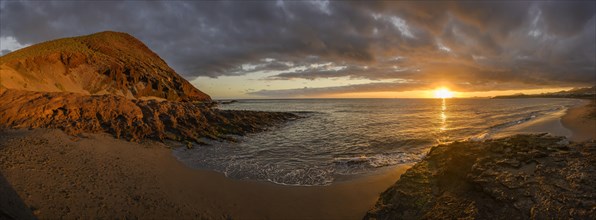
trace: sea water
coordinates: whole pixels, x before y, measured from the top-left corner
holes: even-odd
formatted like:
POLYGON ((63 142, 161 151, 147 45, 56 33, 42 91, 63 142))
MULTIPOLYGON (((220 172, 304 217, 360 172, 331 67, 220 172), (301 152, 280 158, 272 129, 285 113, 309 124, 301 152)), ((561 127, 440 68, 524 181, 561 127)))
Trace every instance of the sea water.
POLYGON ((219 171, 231 178, 258 180, 290 185, 327 185, 335 181, 338 177, 371 173, 384 167, 420 161, 432 146, 461 140, 476 139, 509 127, 535 120, 550 113, 561 111, 580 102, 576 99, 546 99, 536 98, 534 99, 304 99, 282 100, 241 100, 231 104, 221 105, 219 109, 292 112, 304 117, 273 127, 266 131, 235 138, 237 142, 221 141, 208 141, 209 145, 196 145, 191 149, 181 148, 174 150, 174 155, 190 167, 219 171))

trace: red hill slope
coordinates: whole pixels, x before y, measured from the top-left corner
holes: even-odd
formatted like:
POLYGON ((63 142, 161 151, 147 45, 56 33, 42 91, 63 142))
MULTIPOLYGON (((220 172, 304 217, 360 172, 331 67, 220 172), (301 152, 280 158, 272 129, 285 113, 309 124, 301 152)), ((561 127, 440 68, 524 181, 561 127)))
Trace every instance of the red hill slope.
POLYGON ((161 98, 173 101, 211 101, 210 97, 193 86, 186 80, 180 76, 171 68, 156 54, 140 41, 129 34, 109 31, 85 36, 59 39, 37 44, 8 54, 0 58, 0 89, 24 90, 42 92, 70 92, 88 95, 103 94, 122 96, 129 98, 161 98))

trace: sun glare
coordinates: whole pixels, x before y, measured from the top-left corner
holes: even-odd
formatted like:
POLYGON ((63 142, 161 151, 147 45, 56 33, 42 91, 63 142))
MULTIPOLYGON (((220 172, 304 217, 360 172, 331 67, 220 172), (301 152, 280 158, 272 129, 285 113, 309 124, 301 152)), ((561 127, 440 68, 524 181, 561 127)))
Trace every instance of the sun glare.
POLYGON ((435 98, 441 98, 443 99, 448 98, 452 98, 453 96, 453 92, 446 88, 440 88, 436 90, 435 91, 435 98))

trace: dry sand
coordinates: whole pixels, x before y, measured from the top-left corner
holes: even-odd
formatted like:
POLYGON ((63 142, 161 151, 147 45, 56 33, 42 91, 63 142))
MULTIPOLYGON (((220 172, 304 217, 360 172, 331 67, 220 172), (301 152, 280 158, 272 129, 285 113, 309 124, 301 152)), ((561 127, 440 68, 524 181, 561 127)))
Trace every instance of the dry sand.
POLYGON ((561 121, 564 126, 572 131, 571 140, 577 141, 596 140, 596 100, 591 101, 586 101, 579 105, 575 107, 569 109, 566 114, 562 117, 561 121))
POLYGON ((31 217, 28 207, 34 215, 42 219, 70 218, 130 218, 153 219, 173 218, 242 219, 361 219, 369 208, 373 206, 379 194, 396 181, 409 165, 390 168, 384 172, 326 186, 308 187, 285 186, 262 182, 229 179, 219 173, 188 168, 172 156, 171 151, 162 143, 148 142, 138 144, 116 139, 104 134, 96 134, 73 138, 58 130, 43 129, 27 130, 5 130, 0 135, 0 165, 2 189, 0 193, 0 217, 14 217, 20 219, 31 217))

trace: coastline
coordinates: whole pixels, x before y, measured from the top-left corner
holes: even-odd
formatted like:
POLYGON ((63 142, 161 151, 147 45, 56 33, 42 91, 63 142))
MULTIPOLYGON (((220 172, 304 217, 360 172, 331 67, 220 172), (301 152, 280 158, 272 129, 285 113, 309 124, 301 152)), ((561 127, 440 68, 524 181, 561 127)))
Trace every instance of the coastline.
POLYGON ((590 100, 568 109, 565 115, 561 117, 561 122, 563 126, 572 131, 571 140, 576 141, 581 141, 596 140, 596 100, 590 100))
POLYGON ((582 103, 523 124, 508 128, 484 140, 456 142, 432 147, 427 157, 413 166, 394 184, 381 194, 375 206, 368 211, 364 219, 499 219, 503 218, 524 219, 594 219, 596 215, 594 208, 596 203, 594 155, 596 151, 595 137, 596 133, 596 102, 582 102, 582 103))
MULTIPOLYGON (((181 218, 231 219, 361 219, 377 201, 385 190, 393 185, 410 167, 419 165, 408 164, 389 167, 380 172, 336 182, 327 186, 287 186, 261 181, 231 179, 216 171, 191 169, 176 159, 170 148, 163 143, 149 140, 138 143, 117 139, 107 133, 91 134, 85 133, 71 136, 58 129, 8 129, 0 131, 0 197, 7 198, 0 202, 0 217, 23 219, 30 219, 34 216, 42 219, 53 218, 170 218, 174 216, 181 218)), ((566 132, 573 142, 594 138, 585 134, 595 134, 590 126, 594 119, 583 117, 594 111, 592 102, 582 103, 506 130, 510 135, 529 133, 543 133, 550 129, 555 132, 566 132)))
POLYGON ((107 134, 87 134, 74 138, 56 129, 41 129, 27 130, 3 130, 0 148, 0 172, 8 185, 2 188, 12 189, 13 194, 2 192, 2 198, 8 198, 12 194, 12 207, 2 203, 0 209, 14 217, 27 219, 27 210, 22 210, 23 204, 38 218, 165 218, 175 216, 180 218, 235 219, 264 219, 360 219, 377 200, 378 195, 397 180, 411 165, 404 165, 393 167, 382 173, 364 176, 348 181, 334 183, 328 186, 310 186, 306 187, 286 186, 271 183, 226 178, 223 174, 212 171, 191 169, 176 160, 169 149, 161 143, 150 141, 136 143, 115 139, 107 134), (14 197, 15 192, 19 198, 14 197))
POLYGON ((581 102, 571 107, 555 111, 548 114, 518 125, 512 126, 491 134, 483 139, 496 139, 521 134, 536 134, 547 133, 554 136, 563 136, 572 141, 584 141, 596 139, 596 118, 590 118, 586 116, 594 111, 594 101, 582 100, 581 102))

